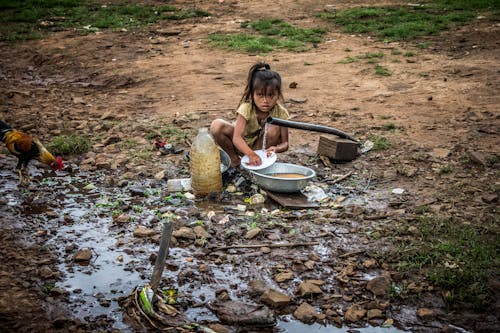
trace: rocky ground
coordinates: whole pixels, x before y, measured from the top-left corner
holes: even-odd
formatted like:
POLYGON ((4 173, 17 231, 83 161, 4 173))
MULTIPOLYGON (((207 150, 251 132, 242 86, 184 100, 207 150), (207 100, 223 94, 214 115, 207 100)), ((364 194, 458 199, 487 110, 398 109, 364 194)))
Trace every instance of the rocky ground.
MULTIPOLYGON (((151 276, 151 254, 157 249, 160 224, 156 212, 175 218, 174 267, 166 275, 161 287, 178 286, 180 310, 201 309, 221 315, 229 299, 267 305, 275 316, 288 316, 297 321, 356 326, 385 325, 416 332, 458 332, 458 326, 476 332, 498 332, 498 303, 479 313, 462 306, 449 308, 443 300, 445 295, 422 276, 398 274, 391 259, 399 239, 394 236, 394 227, 405 230, 400 237, 418 237, 414 219, 423 206, 430 213, 451 219, 458 226, 469 223, 484 225, 484 232, 498 235, 498 159, 499 23, 478 19, 465 27, 422 40, 432 43, 428 49, 415 48, 415 43, 383 43, 367 36, 342 34, 331 27, 325 42, 305 53, 276 52, 262 57, 210 48, 206 36, 209 32, 237 32, 240 22, 264 15, 278 15, 293 24, 325 25, 312 15, 330 5, 326 1, 308 2, 281 0, 273 8, 248 1, 196 2, 181 5, 197 6, 215 14, 210 18, 158 24, 141 31, 104 32, 82 35, 75 31, 55 32, 43 40, 3 45, 0 49, 0 118, 18 128, 32 133, 47 143, 55 136, 73 134, 91 138, 92 150, 84 155, 64 156, 67 168, 56 175, 32 163, 33 183, 27 187, 18 186, 12 156, 1 154, 1 226, 0 323, 5 331, 68 331, 143 330, 128 311, 123 318, 108 315, 133 289, 123 281, 116 296, 63 286, 68 277, 88 269, 73 261, 78 251, 91 248, 95 259, 110 251, 126 257, 119 273, 134 271, 131 281, 138 284, 151 276), (316 155, 320 133, 290 130, 291 149, 277 158, 281 161, 309 166, 319 174, 313 183, 329 196, 317 210, 287 210, 268 199, 266 204, 253 205, 244 201, 258 192, 244 172, 226 182, 227 187, 243 176, 244 182, 224 193, 220 201, 167 198, 166 180, 189 176, 189 165, 185 155, 197 130, 217 117, 230 118, 239 100, 249 66, 262 58, 283 75, 285 103, 294 120, 339 128, 363 141, 384 137, 391 143, 389 149, 369 151, 351 162, 338 164, 316 155), (372 63, 340 64, 341 59, 370 52, 384 52, 382 62, 393 74, 385 77, 375 75, 372 63), (162 155, 150 142, 156 133, 185 149, 181 154, 162 155), (278 244, 308 242, 314 245, 282 248, 215 249, 236 244, 278 244), (108 223, 102 233, 90 236, 102 222, 108 223), (82 236, 110 245, 100 246, 82 236), (398 297, 398 288, 404 286, 406 292, 398 297)), ((232 331, 237 326, 211 319, 207 321, 216 332, 232 331)), ((90 266, 87 276, 96 276, 105 264, 90 266)), ((498 296, 498 271, 488 285, 498 296)), ((118 255, 107 265, 120 265, 118 255)), ((339 2, 339 8, 350 4, 339 2)))

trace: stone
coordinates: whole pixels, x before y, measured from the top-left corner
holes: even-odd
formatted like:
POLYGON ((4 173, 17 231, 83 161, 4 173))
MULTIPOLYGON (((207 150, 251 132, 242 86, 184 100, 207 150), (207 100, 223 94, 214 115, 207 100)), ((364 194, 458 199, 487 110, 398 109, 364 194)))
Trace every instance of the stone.
POLYGON ((310 323, 314 321, 318 314, 315 308, 309 304, 305 302, 304 302, 295 310, 293 314, 295 318, 305 323, 310 323))
POLYGON ((367 311, 367 318, 368 320, 380 318, 385 318, 385 316, 381 309, 371 309, 367 311))
POLYGON ((366 288, 370 291, 376 296, 385 296, 389 294, 391 286, 391 281, 388 277, 382 276, 380 276, 368 281, 366 288))
POLYGON ((310 281, 305 281, 300 284, 298 288, 297 293, 302 297, 315 294, 320 294, 323 292, 320 287, 316 284, 315 284, 310 281))
POLYGON ((261 233, 262 229, 258 227, 257 227, 248 231, 245 236, 246 239, 252 239, 256 237, 257 235, 261 233))
POLYGON ((221 324, 216 323, 214 324, 209 324, 208 327, 213 331, 217 333, 229 333, 231 332, 228 327, 221 324))
POLYGON ((127 214, 120 214, 118 215, 113 217, 113 222, 118 223, 125 223, 129 222, 130 218, 127 214))
POLYGON ((268 287, 264 281, 262 280, 252 280, 248 285, 249 290, 249 294, 252 296, 259 296, 263 294, 268 288, 268 287))
POLYGON ((354 304, 346 311, 344 316, 346 320, 353 323, 361 319, 365 316, 367 312, 362 306, 358 304, 354 304))
POLYGON ((139 226, 134 230, 133 234, 135 237, 144 238, 150 237, 158 233, 155 229, 151 229, 143 226, 139 226))
POLYGON ((277 308, 285 306, 289 304, 291 300, 289 296, 279 291, 272 289, 267 289, 262 295, 260 299, 261 301, 262 302, 272 307, 273 308, 277 308))
POLYGON ((77 262, 83 262, 87 261, 88 263, 92 257, 92 250, 88 248, 84 248, 86 249, 81 249, 76 252, 73 257, 73 260, 77 262))
POLYGON ((210 234, 201 226, 195 226, 193 229, 194 232, 197 238, 203 238, 207 239, 210 238, 210 234))
POLYGON ((450 150, 448 149, 438 148, 434 148, 430 154, 433 157, 441 159, 448 157, 450 154, 450 150))
POLYGON ((286 272, 282 272, 275 275, 274 280, 279 283, 289 280, 292 280, 294 277, 294 273, 289 271, 284 271, 286 272))
POLYGON ((423 320, 428 320, 432 319, 436 317, 436 313, 434 310, 427 308, 419 308, 416 313, 418 318, 422 319, 423 320))
POLYGON ((192 229, 188 227, 181 227, 173 232, 173 236, 177 238, 194 240, 195 238, 196 240, 196 234, 193 229, 192 229))

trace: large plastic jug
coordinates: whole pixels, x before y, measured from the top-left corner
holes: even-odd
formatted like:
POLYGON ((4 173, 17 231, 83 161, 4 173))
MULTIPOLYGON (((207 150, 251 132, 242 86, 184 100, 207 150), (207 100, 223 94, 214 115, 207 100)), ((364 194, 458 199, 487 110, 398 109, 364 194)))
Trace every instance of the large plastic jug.
POLYGON ((202 197, 214 192, 222 192, 222 180, 221 167, 220 152, 218 147, 215 143, 207 128, 200 128, 197 135, 192 143, 190 153, 190 164, 191 186, 195 196, 202 197))

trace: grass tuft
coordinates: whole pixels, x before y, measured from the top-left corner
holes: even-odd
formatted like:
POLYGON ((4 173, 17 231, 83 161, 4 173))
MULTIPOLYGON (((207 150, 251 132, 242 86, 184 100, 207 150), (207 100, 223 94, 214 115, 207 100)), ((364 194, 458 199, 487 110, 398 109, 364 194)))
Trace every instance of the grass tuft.
MULTIPOLYGON (((490 232, 486 233, 481 229, 485 222, 457 224, 449 218, 440 217, 427 214, 427 210, 422 210, 415 213, 419 214, 414 222, 415 232, 410 235, 401 230, 396 230, 394 235, 398 242, 397 258, 392 258, 398 270, 406 275, 422 271, 426 274, 429 281, 442 290, 443 299, 451 306, 469 306, 476 310, 486 310, 493 302, 493 292, 488 283, 491 279, 498 279, 498 274, 500 267, 500 245, 497 241, 495 235, 490 232)), ((498 226, 498 221, 489 221, 498 226)))
POLYGON ((411 40, 421 36, 435 35, 446 29, 469 22, 481 13, 490 15, 493 19, 499 16, 500 8, 500 2, 493 0, 435 0, 420 6, 383 7, 360 7, 339 11, 317 14, 318 17, 332 21, 336 24, 341 25, 344 32, 349 33, 368 33, 375 34, 378 38, 387 41, 411 40))
POLYGON ((250 53, 265 54, 277 49, 284 49, 289 51, 300 52, 306 51, 310 48, 308 44, 316 44, 321 42, 326 30, 318 28, 308 29, 304 29, 293 26, 288 23, 278 19, 264 19, 259 21, 243 23, 240 27, 256 32, 257 34, 246 33, 234 34, 210 34, 209 39, 213 46, 219 47, 235 51, 240 51, 250 53))
POLYGON ((85 1, 69 0, 44 0, 10 1, 0 0, 0 10, 2 14, 0 18, 0 41, 16 41, 42 38, 45 33, 71 28, 75 28, 81 32, 86 33, 102 29, 121 29, 138 28, 162 20, 177 20, 195 17, 210 16, 210 13, 198 10, 192 10, 178 9, 172 5, 153 6, 122 2, 103 5, 96 1, 90 0, 85 1))
POLYGON ((47 149, 56 155, 82 154, 83 154, 89 151, 91 147, 91 143, 89 139, 85 137, 80 136, 73 134, 69 135, 61 135, 53 138, 53 140, 47 145, 47 149))

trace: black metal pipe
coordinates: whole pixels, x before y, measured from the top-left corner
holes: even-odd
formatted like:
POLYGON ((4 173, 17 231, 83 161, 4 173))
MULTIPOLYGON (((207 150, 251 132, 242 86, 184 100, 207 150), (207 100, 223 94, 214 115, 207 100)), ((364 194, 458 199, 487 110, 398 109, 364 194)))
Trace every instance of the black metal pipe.
POLYGON ((322 125, 312 124, 301 122, 292 121, 281 119, 276 118, 268 117, 266 121, 268 123, 286 127, 304 130, 314 131, 324 133, 333 134, 343 138, 351 140, 359 144, 359 141, 347 134, 335 128, 322 125))

